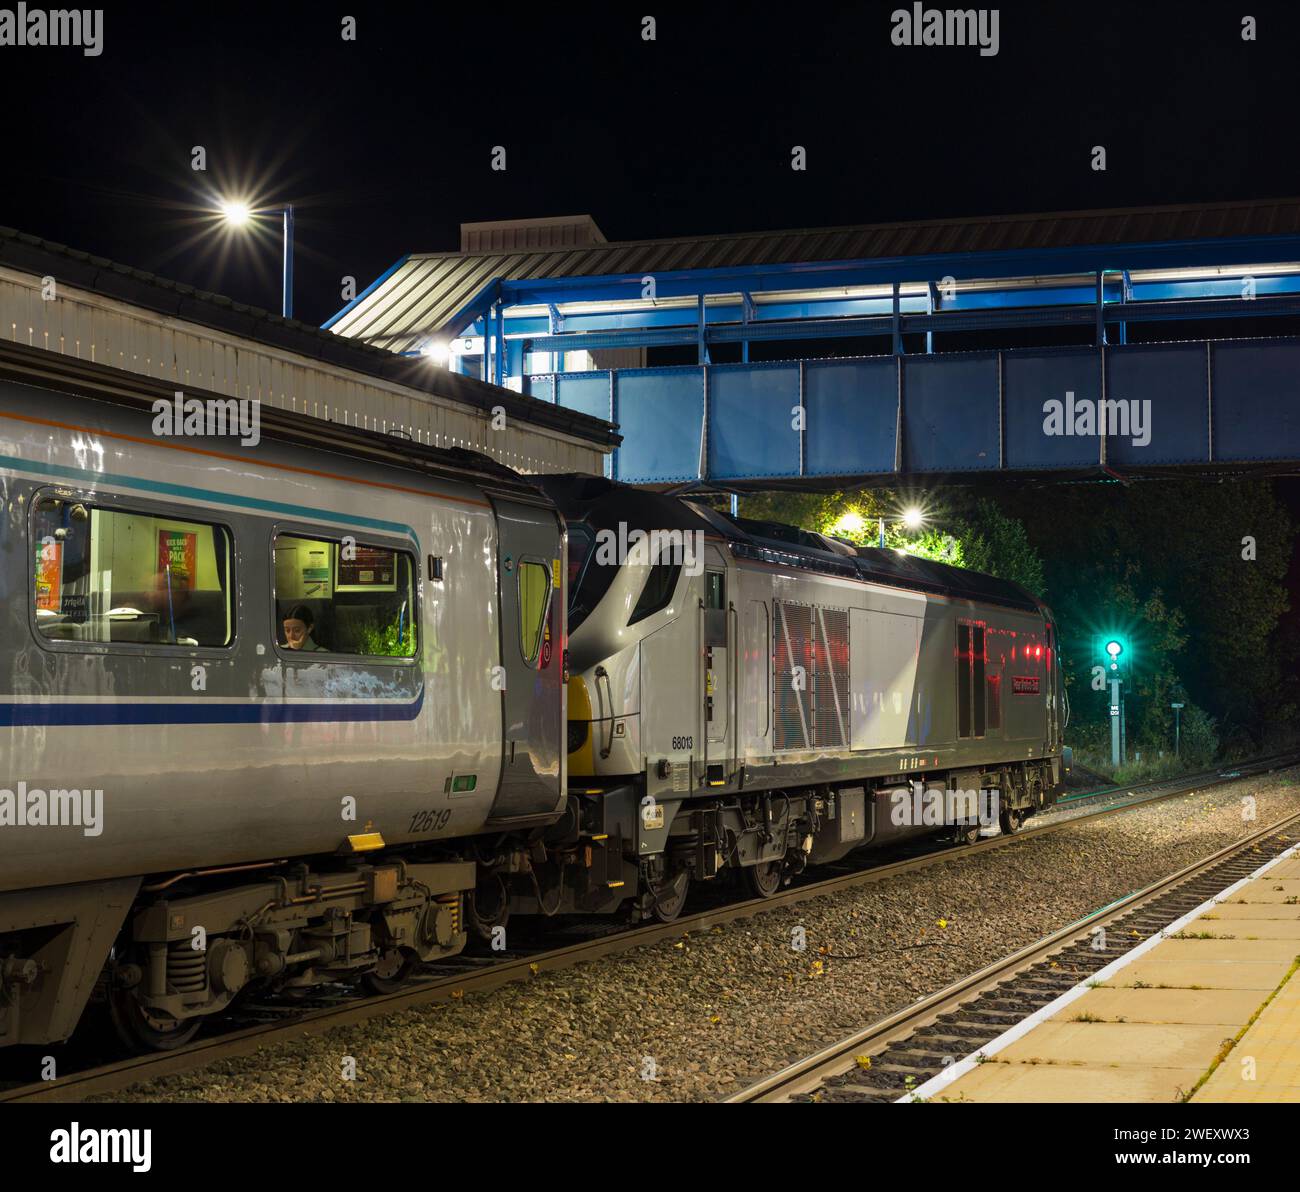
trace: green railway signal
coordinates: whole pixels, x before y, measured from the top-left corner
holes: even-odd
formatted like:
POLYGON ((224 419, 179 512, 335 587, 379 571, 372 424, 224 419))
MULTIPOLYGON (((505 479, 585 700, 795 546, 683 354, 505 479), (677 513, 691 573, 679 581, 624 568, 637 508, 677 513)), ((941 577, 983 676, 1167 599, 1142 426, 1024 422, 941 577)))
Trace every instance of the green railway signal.
POLYGON ((1128 648, 1125 639, 1118 635, 1103 635, 1098 640, 1101 655, 1105 660, 1105 665, 1111 673, 1119 672, 1121 660, 1128 648))

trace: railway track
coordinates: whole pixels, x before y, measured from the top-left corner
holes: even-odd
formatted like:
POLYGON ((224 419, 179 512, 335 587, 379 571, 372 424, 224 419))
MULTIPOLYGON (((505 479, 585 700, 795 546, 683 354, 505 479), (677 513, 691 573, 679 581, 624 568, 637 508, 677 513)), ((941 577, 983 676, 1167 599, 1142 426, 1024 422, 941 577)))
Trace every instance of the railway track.
MULTIPOLYGON (((463 957, 426 968, 399 992, 372 996, 341 986, 300 1003, 275 1000, 242 1004, 237 1015, 212 1025, 211 1033, 173 1051, 104 1062, 93 1054, 73 1062, 77 1067, 56 1079, 34 1083, 6 1080, 0 1068, 0 1103, 42 1101, 76 1102, 142 1081, 202 1068, 215 1062, 253 1053, 263 1047, 433 1002, 486 992, 509 983, 689 933, 696 933, 859 885, 870 884, 958 857, 1007 846, 1093 818, 1172 798, 1211 786, 1300 764, 1300 752, 1261 759, 1235 768, 1074 797, 1072 806, 1086 799, 1110 799, 1109 804, 1022 830, 1014 836, 998 836, 961 846, 930 845, 925 852, 882 863, 868 854, 855 865, 844 863, 807 874, 774 896, 722 903, 681 917, 672 922, 623 927, 604 920, 583 922, 550 933, 541 945, 492 957, 463 957)), ((39 1070, 38 1056, 28 1070, 39 1070)))
POLYGON ((1020 1022, 1272 859, 1295 845, 1300 826, 1298 812, 1099 910, 994 964, 767 1077, 726 1099, 730 1103, 892 1103, 904 1100, 950 1066, 972 1056, 1020 1022), (1093 933, 1104 927, 1101 948, 1093 933))

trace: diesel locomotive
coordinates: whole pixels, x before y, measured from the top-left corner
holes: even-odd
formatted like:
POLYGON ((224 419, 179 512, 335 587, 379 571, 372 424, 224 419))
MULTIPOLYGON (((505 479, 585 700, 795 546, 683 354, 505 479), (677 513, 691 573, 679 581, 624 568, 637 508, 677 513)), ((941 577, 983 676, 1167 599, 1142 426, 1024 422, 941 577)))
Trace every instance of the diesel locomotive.
MULTIPOLYGON (((679 913, 691 884, 734 870, 758 896, 770 896, 807 864, 834 861, 856 849, 938 832, 972 840, 991 819, 1009 834, 1056 798, 1069 757, 1061 741, 1066 717, 1054 618, 1044 603, 1014 583, 892 551, 858 548, 829 536, 727 516, 704 504, 638 491, 594 477, 551 477, 540 480, 566 518, 569 536, 568 773, 571 794, 564 819, 545 834, 567 866, 549 860, 548 907, 599 912, 632 900, 637 914, 669 919, 679 913)), ((536 895, 514 876, 510 905, 523 912, 536 895)))
POLYGON ((702 504, 582 476, 524 478, 470 452, 450 452, 308 418, 276 415, 254 447, 232 439, 159 437, 138 397, 83 395, 0 382, 0 684, 0 1045, 65 1040, 88 1012, 102 1013, 131 1048, 174 1048, 241 995, 358 980, 391 990, 419 963, 455 954, 473 937, 499 940, 511 914, 621 913, 672 920, 693 884, 734 872, 766 896, 806 865, 919 833, 955 830, 908 813, 912 793, 993 792, 1005 832, 1051 801, 1061 780, 1064 707, 1051 611, 1015 584, 890 552, 854 548, 829 537, 729 517, 702 504))

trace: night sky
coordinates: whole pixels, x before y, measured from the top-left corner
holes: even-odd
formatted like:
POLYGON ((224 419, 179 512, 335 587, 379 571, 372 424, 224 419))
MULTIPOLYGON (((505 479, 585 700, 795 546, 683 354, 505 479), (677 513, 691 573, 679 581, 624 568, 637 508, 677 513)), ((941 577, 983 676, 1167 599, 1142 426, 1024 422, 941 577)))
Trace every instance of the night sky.
POLYGON ((1258 42, 1241 41, 1241 7, 1190 4, 1001 5, 998 55, 982 57, 976 48, 895 47, 890 40, 892 5, 476 6, 266 3, 108 6, 102 56, 88 59, 77 49, 0 47, 6 154, 0 223, 268 308, 278 307, 278 241, 235 238, 200 215, 217 191, 247 192, 268 203, 292 201, 298 209, 296 315, 318 323, 341 307, 339 278, 352 274, 363 287, 405 252, 456 250, 459 222, 590 212, 610 239, 1177 202, 1276 197, 1300 193, 1294 122, 1300 19, 1296 6, 1244 6, 1258 21, 1258 42), (1090 148, 1107 147, 1107 172, 1090 169, 1090 148), (790 150, 805 145, 809 170, 791 171, 790 150), (207 148, 208 172, 191 170, 192 146, 207 148), (490 170, 491 148, 506 146, 508 170, 490 170), (341 17, 358 19, 356 43, 341 40, 341 17), (641 18, 656 17, 657 41, 642 41, 641 18))

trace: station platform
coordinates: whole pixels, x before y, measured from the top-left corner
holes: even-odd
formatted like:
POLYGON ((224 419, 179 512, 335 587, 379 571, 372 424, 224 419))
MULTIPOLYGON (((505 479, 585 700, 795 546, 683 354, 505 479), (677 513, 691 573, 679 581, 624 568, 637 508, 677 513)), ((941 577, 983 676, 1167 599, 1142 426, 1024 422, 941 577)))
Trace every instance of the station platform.
POLYGON ((900 1100, 1014 1103, 1040 1102, 1109 1103, 1300 1103, 1300 846, 1295 846, 1103 969, 1086 983, 1066 992, 969 1058, 962 1060, 900 1100))

